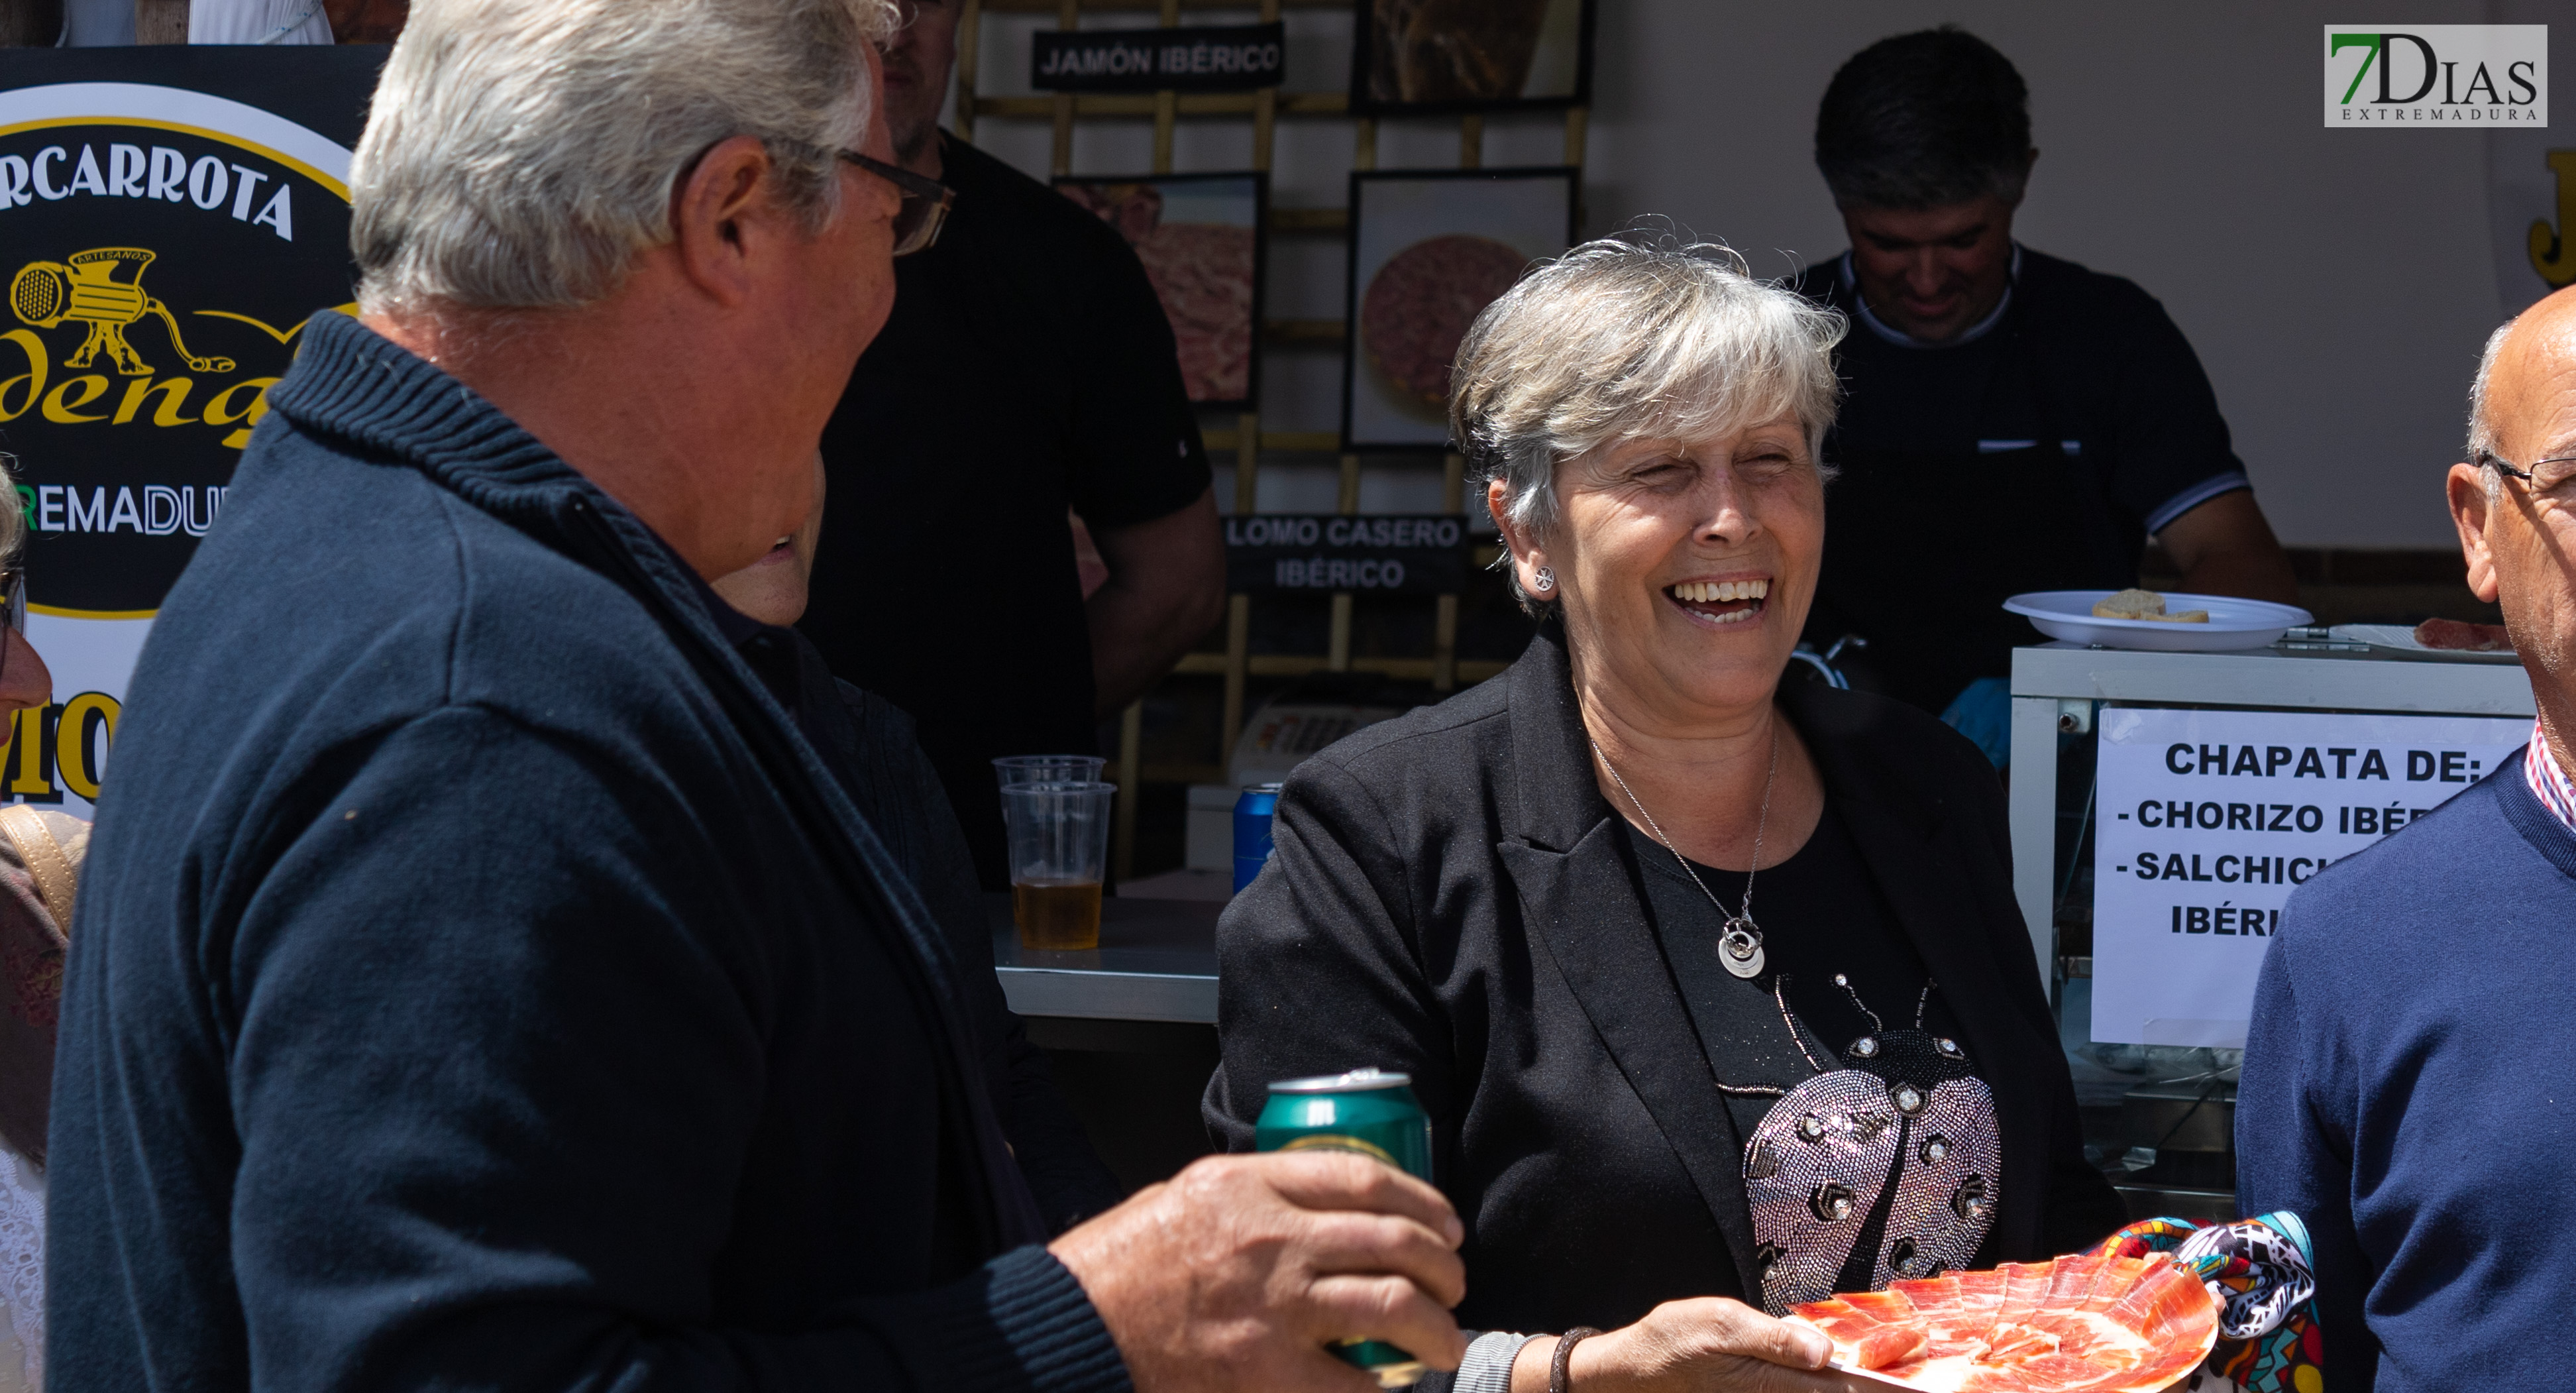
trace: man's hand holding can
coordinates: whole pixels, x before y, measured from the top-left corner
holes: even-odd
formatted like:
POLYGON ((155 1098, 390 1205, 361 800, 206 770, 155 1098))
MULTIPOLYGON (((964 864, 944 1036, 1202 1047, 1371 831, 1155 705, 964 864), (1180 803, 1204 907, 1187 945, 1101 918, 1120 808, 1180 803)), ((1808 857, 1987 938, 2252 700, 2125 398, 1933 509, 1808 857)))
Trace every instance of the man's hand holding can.
POLYGON ((1350 1151, 1309 1151, 1207 1158, 1059 1238, 1050 1249, 1076 1276, 1111 1331, 1139 1393, 1201 1388, 1362 1393, 1376 1386, 1370 1375, 1328 1352, 1328 1345, 1356 1338, 1385 1341, 1438 1369, 1455 1369, 1464 1355, 1464 1340, 1448 1310, 1464 1296, 1464 1268, 1456 1254, 1464 1229, 1448 1202, 1430 1184, 1350 1151))

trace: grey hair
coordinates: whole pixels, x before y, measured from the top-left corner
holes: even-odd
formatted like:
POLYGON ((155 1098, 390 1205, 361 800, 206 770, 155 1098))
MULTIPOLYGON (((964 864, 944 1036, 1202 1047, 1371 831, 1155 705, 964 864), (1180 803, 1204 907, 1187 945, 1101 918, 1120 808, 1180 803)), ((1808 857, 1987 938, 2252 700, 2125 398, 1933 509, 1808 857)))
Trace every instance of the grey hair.
POLYGON ((352 249, 362 275, 358 299, 370 313, 430 301, 485 308, 567 307, 593 302, 616 288, 636 252, 671 240, 670 203, 675 184, 708 148, 737 134, 758 137, 769 149, 781 199, 819 229, 839 207, 835 151, 859 143, 874 113, 867 50, 895 32, 892 0, 416 0, 371 101, 368 123, 351 167, 352 249))
MULTIPOLYGON (((1509 521, 1539 536, 1550 534, 1558 519, 1555 477, 1560 466, 1609 445, 1633 439, 1683 439, 1726 433, 1789 413, 1801 423, 1820 477, 1832 476, 1817 456, 1840 399, 1830 354, 1848 326, 1842 313, 1814 304, 1781 285, 1752 278, 1741 255, 1719 244, 1686 242, 1674 235, 1634 233, 1587 243, 1535 269, 1479 315, 1462 341, 1451 382, 1451 432, 1479 481, 1502 480, 1509 521)), ((1526 609, 1532 605, 1514 574, 1511 585, 1526 609)))
POLYGON ((2492 374, 2502 349, 2519 317, 2497 328, 2485 342, 2470 392, 2465 458, 2479 467, 2489 504, 2494 505, 2500 497, 2503 475, 2486 457, 2495 452, 2497 440, 2493 424, 2488 415, 2488 397, 2492 374))

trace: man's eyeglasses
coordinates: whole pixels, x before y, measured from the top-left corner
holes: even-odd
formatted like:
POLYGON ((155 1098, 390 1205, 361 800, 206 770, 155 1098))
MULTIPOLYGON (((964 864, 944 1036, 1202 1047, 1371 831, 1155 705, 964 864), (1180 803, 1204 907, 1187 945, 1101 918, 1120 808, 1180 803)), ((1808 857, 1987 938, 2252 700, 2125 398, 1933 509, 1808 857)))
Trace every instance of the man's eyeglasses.
POLYGON ((2534 496, 2548 496, 2557 501, 2576 501, 2576 490, 2570 490, 2569 485, 2576 482, 2576 456, 2553 457, 2534 461, 2528 469, 2517 468, 2491 451, 2481 451, 2479 458, 2480 467, 2493 467, 2503 474, 2523 481, 2534 496))
POLYGON ((893 256, 900 257, 932 247, 955 200, 955 191, 934 180, 852 150, 843 149, 836 152, 840 159, 894 183, 901 193, 901 204, 893 223, 894 243, 893 256))

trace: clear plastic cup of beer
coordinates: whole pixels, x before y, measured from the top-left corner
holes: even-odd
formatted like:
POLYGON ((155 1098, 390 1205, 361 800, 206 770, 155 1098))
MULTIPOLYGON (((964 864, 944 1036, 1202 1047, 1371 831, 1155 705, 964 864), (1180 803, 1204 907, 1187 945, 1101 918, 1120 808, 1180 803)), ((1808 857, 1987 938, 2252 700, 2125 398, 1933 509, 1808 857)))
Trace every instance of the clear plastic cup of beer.
POLYGON ((1103 879, 1116 790, 1113 783, 1086 781, 1012 783, 1001 788, 1016 923, 1022 948, 1051 951, 1092 949, 1098 947, 1103 879))

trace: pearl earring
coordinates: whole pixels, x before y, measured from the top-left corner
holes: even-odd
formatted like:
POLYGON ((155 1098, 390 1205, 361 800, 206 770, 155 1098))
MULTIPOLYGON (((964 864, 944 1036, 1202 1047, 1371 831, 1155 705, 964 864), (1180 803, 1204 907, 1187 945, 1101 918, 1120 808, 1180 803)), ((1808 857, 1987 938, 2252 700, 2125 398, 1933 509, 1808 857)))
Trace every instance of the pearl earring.
POLYGON ((1556 583, 1551 569, 1541 565, 1535 571, 1533 582, 1534 589, 1542 593, 1552 590, 1556 583))

